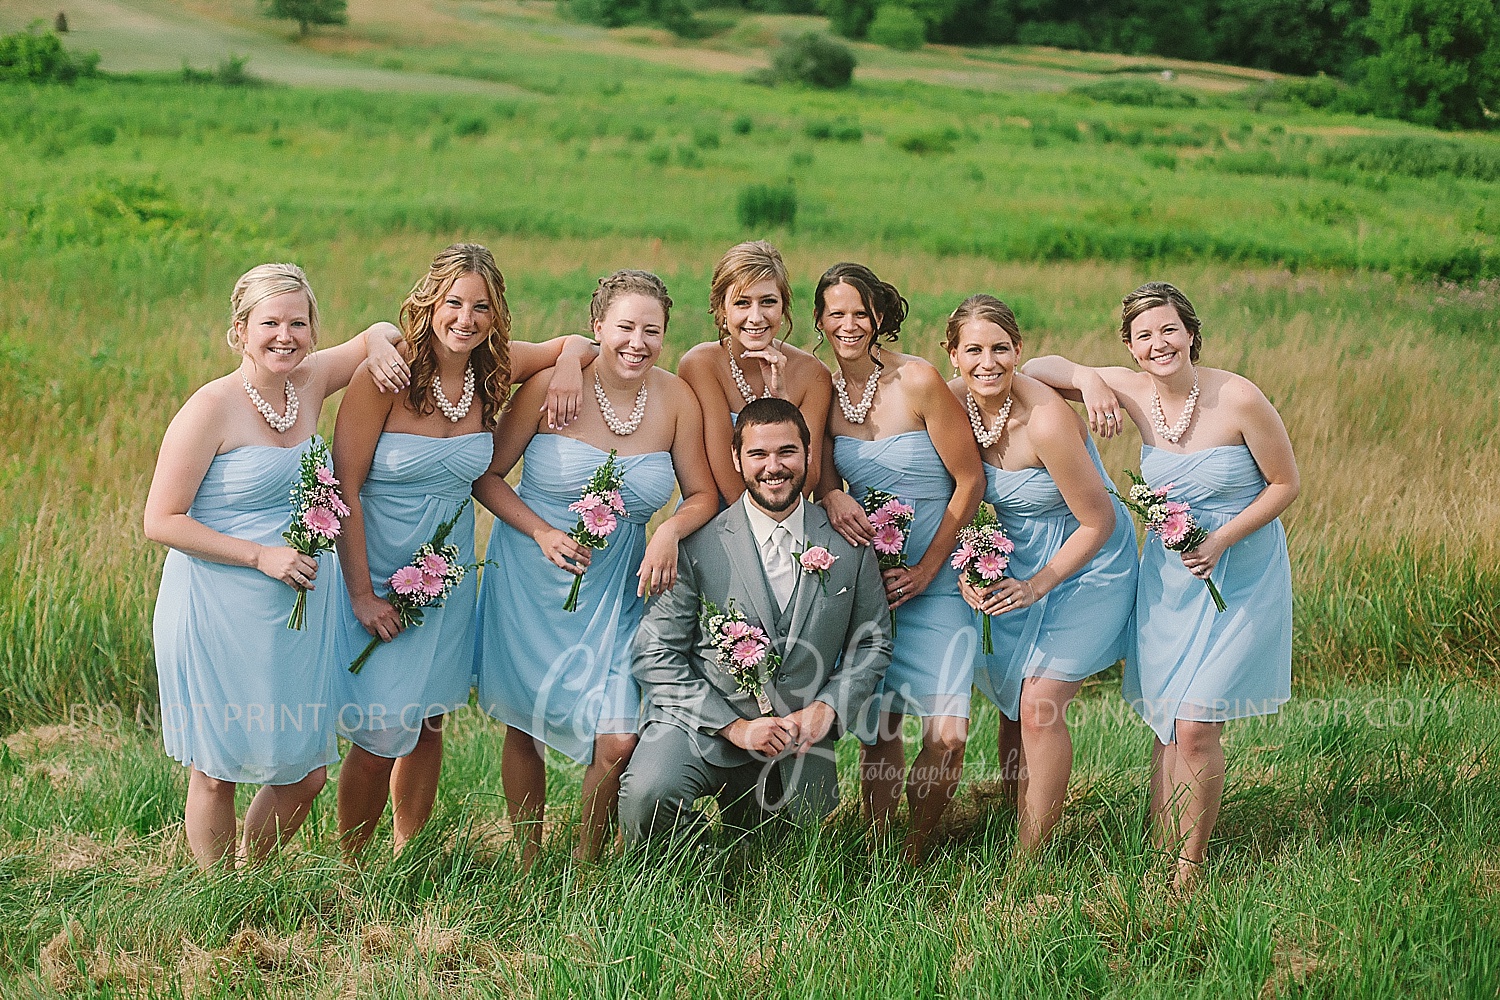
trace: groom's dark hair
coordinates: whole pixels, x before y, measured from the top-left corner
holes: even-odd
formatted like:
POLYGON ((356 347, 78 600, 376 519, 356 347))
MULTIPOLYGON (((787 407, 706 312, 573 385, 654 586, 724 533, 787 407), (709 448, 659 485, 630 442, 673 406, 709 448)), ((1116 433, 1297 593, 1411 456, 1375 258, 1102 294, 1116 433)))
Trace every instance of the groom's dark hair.
POLYGON ((810 451, 810 431, 800 410, 788 400, 772 397, 764 397, 749 402, 739 413, 733 432, 732 445, 734 455, 739 456, 744 430, 748 427, 792 422, 797 428, 805 451, 810 451))

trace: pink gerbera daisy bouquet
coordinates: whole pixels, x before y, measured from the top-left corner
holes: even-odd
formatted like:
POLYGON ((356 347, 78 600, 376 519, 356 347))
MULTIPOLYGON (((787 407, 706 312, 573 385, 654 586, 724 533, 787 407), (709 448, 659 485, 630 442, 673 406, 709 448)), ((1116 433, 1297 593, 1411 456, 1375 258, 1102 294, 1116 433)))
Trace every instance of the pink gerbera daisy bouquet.
MULTIPOLYGON (((896 495, 870 488, 861 503, 876 534, 872 543, 877 555, 881 571, 908 566, 905 547, 915 512, 913 506, 903 503, 896 495)), ((894 609, 890 614, 892 638, 896 636, 896 622, 894 609)))
MULTIPOLYGON (((981 503, 971 523, 960 530, 957 537, 958 545, 949 564, 964 574, 972 586, 981 588, 993 584, 1004 577, 1008 568, 1009 556, 1014 552, 1015 544, 1008 537, 993 510, 981 503)), ((991 616, 982 614, 982 652, 990 655, 994 652, 991 629, 991 616)))
MULTIPOLYGON (((623 473, 614 450, 611 450, 605 462, 597 468, 584 488, 579 500, 569 505, 569 511, 579 514, 579 520, 568 536, 591 549, 606 548, 608 536, 618 528, 619 520, 626 512, 621 493, 623 473)), ((575 576, 562 610, 570 612, 577 611, 582 574, 575 576)))
POLYGON ((763 628, 748 621, 731 599, 726 609, 721 609, 710 600, 703 599, 699 623, 717 651, 717 666, 735 680, 737 691, 753 695, 763 715, 773 714, 773 707, 765 691, 765 684, 774 678, 781 665, 781 657, 772 647, 771 641, 763 628))
MULTIPOLYGON (((1167 551, 1191 552, 1207 538, 1208 532, 1197 523, 1188 504, 1166 499, 1174 483, 1153 489, 1136 470, 1126 470, 1133 484, 1124 497, 1111 487, 1110 492, 1139 519, 1147 530, 1158 535, 1167 551)), ((1227 606, 1212 578, 1204 578, 1217 612, 1224 612, 1227 606)))
MULTIPOLYGON (((387 581, 389 591, 384 597, 396 611, 402 629, 421 626, 424 608, 440 607, 452 591, 464 578, 470 567, 462 563, 459 548, 447 540, 470 500, 466 498, 451 518, 438 526, 432 539, 418 548, 409 564, 397 569, 387 581)), ((376 635, 347 669, 357 675, 382 640, 376 635)))
MULTIPOLYGON (((341 530, 341 519, 351 513, 338 492, 339 480, 334 476, 327 444, 317 439, 301 458, 299 477, 290 492, 292 514, 290 527, 282 534, 288 545, 299 553, 315 558, 322 552, 332 549, 341 530)), ((305 627, 306 590, 298 586, 296 602, 287 623, 288 629, 299 630, 305 627)))

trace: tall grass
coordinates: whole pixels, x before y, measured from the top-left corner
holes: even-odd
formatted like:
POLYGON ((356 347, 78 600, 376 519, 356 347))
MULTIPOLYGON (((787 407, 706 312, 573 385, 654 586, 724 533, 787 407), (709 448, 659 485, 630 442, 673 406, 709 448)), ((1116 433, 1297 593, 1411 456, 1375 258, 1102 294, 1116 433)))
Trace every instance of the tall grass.
MULTIPOLYGON (((0 745, 0 780, 15 792, 0 809, 0 979, 22 994, 75 990, 123 993, 358 995, 420 996, 460 990, 488 995, 888 997, 894 995, 1354 995, 1380 997, 1487 995, 1500 964, 1500 913, 1494 833, 1500 814, 1500 783, 1485 757, 1500 716, 1473 688, 1325 686, 1314 701, 1232 730, 1229 788, 1207 886, 1187 904, 1166 893, 1171 861, 1143 848, 1140 830, 1145 739, 1139 725, 1111 711, 1118 698, 1102 683, 1084 691, 1075 720, 1078 760, 1069 810, 1053 849, 1033 863, 1010 858, 1012 824, 995 790, 994 710, 977 711, 966 786, 947 821, 935 862, 915 872, 867 834, 847 807, 819 830, 770 829, 748 844, 664 859, 616 858, 585 868, 566 861, 576 810, 576 768, 554 771, 554 825, 537 868, 521 873, 501 817, 496 725, 465 718, 451 732, 439 816, 397 860, 382 827, 366 868, 345 870, 335 860, 332 809, 322 801, 286 856, 266 867, 233 875, 194 875, 174 820, 180 770, 132 725, 113 733, 86 726, 22 734, 0 745), (1377 699, 1422 710, 1422 719, 1363 714, 1377 699)), ((852 793, 853 760, 844 760, 845 794, 852 793)))

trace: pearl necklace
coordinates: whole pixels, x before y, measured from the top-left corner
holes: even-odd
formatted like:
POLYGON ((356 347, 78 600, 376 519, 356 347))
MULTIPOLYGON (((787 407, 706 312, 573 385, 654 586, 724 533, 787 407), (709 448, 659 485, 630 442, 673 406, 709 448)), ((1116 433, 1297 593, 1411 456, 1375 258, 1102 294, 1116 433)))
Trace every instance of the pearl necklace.
POLYGON ((284 387, 286 399, 286 410, 284 415, 278 415, 253 386, 246 375, 241 373, 244 387, 251 402, 272 429, 278 433, 284 433, 294 425, 298 419, 299 403, 294 387, 290 379, 286 380, 284 387))
POLYGON ((975 437, 981 448, 991 448, 1004 432, 1014 400, 1013 392, 1007 394, 1007 398, 995 421, 987 431, 984 427, 982 414, 971 392, 966 394, 967 409, 975 437))
POLYGON ((1195 370, 1193 387, 1186 401, 1180 417, 1172 427, 1168 428, 1158 392, 1154 386, 1151 393, 1151 413, 1153 426, 1157 434, 1170 443, 1176 444, 1188 429, 1195 412, 1195 406, 1199 396, 1199 381, 1195 370))
POLYGON ((873 403, 880 373, 878 369, 871 374, 866 383, 860 403, 856 405, 852 404, 847 393, 846 381, 842 369, 833 375, 833 382, 840 408, 846 420, 852 424, 863 424, 873 403))
POLYGON ((472 363, 466 366, 461 397, 455 405, 449 403, 442 389, 440 378, 436 377, 430 393, 437 407, 451 422, 456 423, 463 419, 470 411, 475 391, 476 379, 472 363))
POLYGON ((764 397, 757 396, 752 390, 741 368, 738 364, 731 349, 726 348, 729 358, 729 365, 734 382, 746 403, 755 401, 759 398, 770 398, 771 394, 768 387, 764 397))
POLYGON ((601 415, 609 429, 618 436, 628 436, 637 430, 643 419, 647 398, 647 388, 644 378, 637 394, 634 408, 629 419, 624 421, 620 420, 608 399, 596 369, 594 380, 594 392, 600 407, 601 415))

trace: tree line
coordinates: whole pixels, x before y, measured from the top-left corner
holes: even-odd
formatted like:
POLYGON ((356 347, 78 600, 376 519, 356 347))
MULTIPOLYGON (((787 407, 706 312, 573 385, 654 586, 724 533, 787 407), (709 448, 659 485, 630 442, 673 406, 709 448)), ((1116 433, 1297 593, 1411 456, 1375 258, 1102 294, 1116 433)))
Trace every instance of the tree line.
POLYGON ((927 42, 967 45, 1021 44, 1221 62, 1287 74, 1324 74, 1348 83, 1347 93, 1335 94, 1344 107, 1441 127, 1483 128, 1494 125, 1500 109, 1500 4, 1495 0, 559 0, 560 7, 579 19, 608 26, 656 22, 688 37, 713 33, 715 14, 708 5, 766 12, 825 14, 837 35, 905 48, 927 42))

